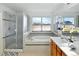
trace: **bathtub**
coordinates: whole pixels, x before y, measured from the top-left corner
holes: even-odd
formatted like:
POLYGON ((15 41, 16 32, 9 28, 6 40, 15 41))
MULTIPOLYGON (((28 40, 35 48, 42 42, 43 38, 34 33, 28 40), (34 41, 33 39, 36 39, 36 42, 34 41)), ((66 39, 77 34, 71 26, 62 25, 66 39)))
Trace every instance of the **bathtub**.
POLYGON ((49 40, 50 36, 32 36, 30 41, 27 42, 27 44, 49 44, 49 40))

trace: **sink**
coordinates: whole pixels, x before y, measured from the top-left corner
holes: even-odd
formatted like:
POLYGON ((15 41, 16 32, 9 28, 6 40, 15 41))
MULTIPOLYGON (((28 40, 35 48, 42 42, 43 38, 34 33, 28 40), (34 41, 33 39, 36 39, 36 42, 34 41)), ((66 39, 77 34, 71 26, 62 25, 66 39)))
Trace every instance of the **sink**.
POLYGON ((63 43, 62 46, 64 47, 68 47, 72 50, 75 50, 76 47, 75 47, 74 43, 69 42, 67 43, 63 43))
POLYGON ((75 45, 78 45, 76 43, 74 44, 74 42, 76 41, 75 37, 73 37, 71 41, 69 36, 63 36, 63 37, 61 37, 62 43, 64 44, 62 46, 64 46, 64 47, 66 46, 66 47, 70 47, 71 49, 75 49, 75 45), (72 41, 72 42, 71 42, 72 41))
POLYGON ((75 55, 79 55, 79 44, 78 46, 79 42, 79 41, 76 41, 73 43, 74 49, 71 49, 73 48, 69 46, 69 43, 62 43, 63 50, 65 50, 69 51, 70 54, 75 55))
POLYGON ((62 47, 68 47, 68 43, 62 43, 62 47))

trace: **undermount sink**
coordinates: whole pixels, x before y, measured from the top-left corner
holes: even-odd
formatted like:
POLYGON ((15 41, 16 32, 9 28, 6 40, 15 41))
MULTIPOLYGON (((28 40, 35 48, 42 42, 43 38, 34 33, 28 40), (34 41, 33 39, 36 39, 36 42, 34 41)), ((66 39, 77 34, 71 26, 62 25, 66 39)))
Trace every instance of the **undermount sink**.
POLYGON ((67 42, 66 43, 62 43, 63 48, 64 47, 68 47, 73 50, 76 48, 74 44, 75 43, 67 42))
POLYGON ((62 47, 68 47, 68 43, 62 43, 62 47))
POLYGON ((76 47, 75 46, 73 43, 63 43, 62 46, 64 47, 68 47, 72 50, 75 50, 76 47))
POLYGON ((70 46, 68 45, 71 43, 62 43, 62 47, 64 48, 68 48, 66 49, 71 52, 72 54, 72 52, 78 54, 79 54, 79 44, 78 46, 79 42, 78 41, 73 43, 73 48, 70 46))
POLYGON ((61 36, 62 44, 63 47, 68 47, 72 49, 75 49, 75 45, 74 42, 76 42, 76 39, 73 37, 71 40, 69 36, 63 36, 62 38, 61 36))

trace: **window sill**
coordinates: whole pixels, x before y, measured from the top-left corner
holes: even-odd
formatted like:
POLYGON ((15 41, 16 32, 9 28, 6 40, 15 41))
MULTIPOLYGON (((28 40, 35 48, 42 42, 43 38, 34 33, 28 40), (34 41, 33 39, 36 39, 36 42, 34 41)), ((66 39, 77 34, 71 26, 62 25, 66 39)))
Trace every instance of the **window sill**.
POLYGON ((52 33, 52 31, 46 32, 40 32, 34 31, 30 33, 52 33))

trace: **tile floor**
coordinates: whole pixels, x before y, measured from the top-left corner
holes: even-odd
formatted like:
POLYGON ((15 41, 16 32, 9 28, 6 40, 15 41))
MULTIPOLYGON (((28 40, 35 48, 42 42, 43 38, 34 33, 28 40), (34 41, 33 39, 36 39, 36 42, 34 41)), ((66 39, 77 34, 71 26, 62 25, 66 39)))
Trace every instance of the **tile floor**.
POLYGON ((25 46, 24 52, 20 53, 19 52, 19 56, 49 56, 50 54, 50 52, 49 45, 29 45, 25 46))

